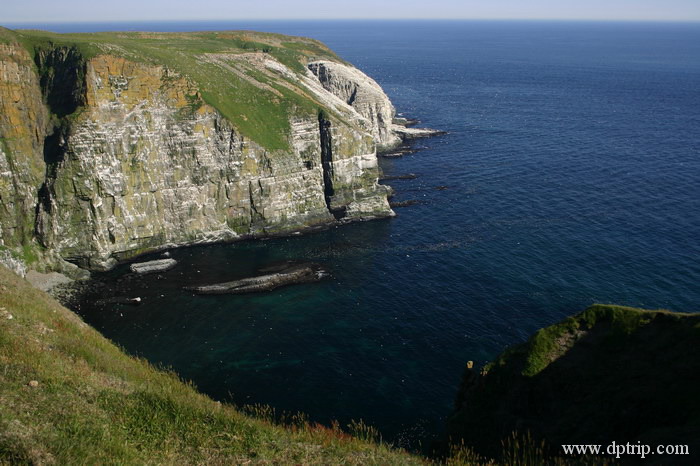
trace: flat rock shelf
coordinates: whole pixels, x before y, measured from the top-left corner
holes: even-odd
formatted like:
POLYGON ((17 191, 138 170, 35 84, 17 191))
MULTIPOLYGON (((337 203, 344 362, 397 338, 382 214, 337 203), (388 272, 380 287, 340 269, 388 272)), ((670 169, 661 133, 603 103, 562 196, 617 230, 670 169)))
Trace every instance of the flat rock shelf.
POLYGON ((177 261, 173 259, 162 259, 160 260, 156 260, 145 262, 139 263, 135 263, 130 265, 130 270, 137 274, 144 274, 162 272, 166 271, 171 269, 177 265, 177 261))
POLYGON ((191 287, 184 288, 198 294, 239 294, 269 291, 279 287, 293 284, 308 283, 319 281, 329 274, 319 264, 313 263, 287 263, 271 266, 260 270, 263 274, 257 276, 226 282, 203 286, 191 287))

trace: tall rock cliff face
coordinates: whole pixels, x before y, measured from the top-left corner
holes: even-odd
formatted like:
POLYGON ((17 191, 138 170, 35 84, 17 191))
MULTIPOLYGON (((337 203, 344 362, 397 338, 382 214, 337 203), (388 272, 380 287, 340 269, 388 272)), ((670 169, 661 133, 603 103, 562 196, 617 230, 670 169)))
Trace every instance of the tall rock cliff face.
MULTIPOLYGON (((323 69, 343 70, 352 80, 351 100, 331 89, 316 65, 306 68, 307 55, 295 56, 302 64, 287 59, 278 37, 254 37, 272 44, 250 53, 250 38, 222 37, 220 52, 188 54, 190 69, 181 50, 163 61, 154 51, 146 60, 128 47, 145 39, 115 35, 112 42, 60 44, 52 40, 35 40, 32 47, 20 45, 20 39, 0 45, 0 222, 0 246, 15 251, 27 251, 56 260, 63 259, 92 270, 105 270, 136 255, 166 247, 282 233, 331 222, 391 216, 386 188, 378 184, 377 148, 398 141, 387 124, 393 116, 393 107, 378 85, 351 66, 324 60, 323 69), (205 85, 209 75, 216 86, 228 78, 230 87, 211 89, 205 85), (265 140, 265 125, 269 123, 272 143, 265 140), (262 113, 269 105, 277 111, 262 113), (230 50, 232 43, 243 50, 230 50)), ((301 42, 293 50, 305 47, 317 54, 332 54, 316 43, 301 42)), ((192 41, 197 37, 177 36, 192 41)))
POLYGON ((38 196, 38 188, 41 184, 44 176, 45 168, 43 153, 43 145, 49 118, 49 113, 44 104, 38 77, 30 54, 23 48, 8 44, 0 44, 0 246, 21 246, 31 240, 34 230, 34 212, 36 208, 38 196))

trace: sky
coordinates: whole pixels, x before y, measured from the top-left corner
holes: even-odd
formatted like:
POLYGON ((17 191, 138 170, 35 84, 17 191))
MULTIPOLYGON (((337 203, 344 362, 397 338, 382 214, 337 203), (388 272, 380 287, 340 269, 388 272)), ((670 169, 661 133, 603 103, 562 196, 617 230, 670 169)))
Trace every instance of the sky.
POLYGON ((351 0, 121 0, 117 1, 81 0, 0 0, 0 24, 19 22, 48 22, 190 20, 306 19, 538 19, 611 20, 700 21, 700 0, 351 0))

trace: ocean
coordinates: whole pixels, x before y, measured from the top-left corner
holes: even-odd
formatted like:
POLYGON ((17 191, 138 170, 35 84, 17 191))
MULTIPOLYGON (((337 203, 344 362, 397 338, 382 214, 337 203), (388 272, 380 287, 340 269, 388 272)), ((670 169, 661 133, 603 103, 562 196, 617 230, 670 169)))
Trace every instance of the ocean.
POLYGON ((598 302, 686 312, 700 312, 700 24, 641 23, 448 21, 378 21, 236 22, 32 25, 57 31, 251 29, 314 37, 379 81, 402 115, 421 120, 421 125, 447 131, 447 135, 415 142, 418 152, 380 162, 386 175, 417 174, 417 179, 390 181, 398 201, 420 201, 399 210, 396 218, 342 226, 304 236, 179 249, 171 253, 181 264, 167 275, 130 279, 124 266, 97 278, 103 283, 76 308, 86 321, 131 353, 170 368, 214 398, 240 404, 269 404, 278 412, 304 412, 317 422, 361 420, 378 428, 386 440, 413 448, 441 433, 467 360, 482 364, 542 328, 598 302), (184 284, 244 275, 282 259, 309 259, 324 264, 333 276, 324 282, 282 288, 266 294, 239 296, 194 296, 182 290, 184 284), (139 307, 95 305, 96 297, 125 294, 143 298, 139 307))

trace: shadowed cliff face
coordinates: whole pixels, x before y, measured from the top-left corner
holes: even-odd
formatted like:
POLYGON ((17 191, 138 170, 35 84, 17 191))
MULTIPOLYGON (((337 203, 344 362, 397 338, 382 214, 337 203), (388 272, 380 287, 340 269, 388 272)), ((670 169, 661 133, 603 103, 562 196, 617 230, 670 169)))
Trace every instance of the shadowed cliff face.
POLYGON ((45 48, 40 48, 36 50, 34 59, 39 73, 42 93, 51 112, 60 118, 73 113, 85 103, 85 81, 86 63, 79 50, 74 47, 53 47, 49 46, 45 48))
MULTIPOLYGON (((14 72, 0 75, 0 91, 12 97, 2 102, 9 116, 0 121, 0 168, 16 180, 0 185, 0 217, 3 234, 0 245, 15 249, 26 243, 89 269, 106 270, 120 261, 159 248, 289 232, 320 224, 393 215, 387 201, 387 188, 378 184, 377 144, 386 145, 389 129, 366 117, 355 105, 371 94, 377 107, 394 110, 377 84, 352 67, 337 64, 362 80, 353 84, 356 96, 350 103, 329 92, 312 72, 264 53, 195 53, 193 62, 210 68, 247 89, 244 95, 231 94, 243 102, 272 100, 275 113, 270 113, 270 142, 251 138, 244 130, 257 115, 234 112, 244 105, 226 107, 228 118, 212 103, 226 100, 201 84, 205 80, 180 73, 178 60, 167 66, 127 50, 130 39, 117 44, 60 45, 48 40, 27 50, 18 43, 3 45, 0 67, 14 72)), ((258 130, 268 120, 256 121, 254 134, 266 134, 258 130)))
POLYGON ((36 49, 34 57, 43 99, 52 117, 46 128, 46 135, 43 146, 43 157, 46 168, 45 179, 38 191, 38 202, 36 208, 36 239, 45 247, 51 246, 47 239, 44 218, 53 214, 55 194, 54 186, 58 171, 68 149, 67 142, 70 131, 70 123, 66 117, 73 113, 85 104, 85 75, 86 63, 80 52, 75 47, 49 47, 36 49))
MULTIPOLYGON (((561 444, 595 444, 608 445, 612 442, 655 445, 690 445, 690 452, 699 451, 700 404, 697 394, 700 383, 700 358, 696 352, 700 341, 700 316, 648 311, 622 307, 597 305, 557 325, 541 330, 526 343, 508 350, 483 372, 467 367, 458 395, 454 412, 449 420, 448 432, 453 442, 463 440, 482 454, 496 456, 501 449, 501 441, 515 431, 524 434, 529 431, 535 439, 545 439, 553 453, 561 455, 561 444)), ((675 457, 658 457, 654 459, 669 464, 688 464, 689 458, 675 457)))
POLYGON ((344 216, 344 212, 333 212, 332 201, 335 191, 333 186, 332 143, 332 135, 331 128, 332 124, 328 119, 326 113, 319 112, 319 130, 321 154, 321 162, 323 170, 324 194, 328 210, 334 215, 337 220, 344 216))

